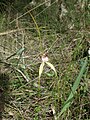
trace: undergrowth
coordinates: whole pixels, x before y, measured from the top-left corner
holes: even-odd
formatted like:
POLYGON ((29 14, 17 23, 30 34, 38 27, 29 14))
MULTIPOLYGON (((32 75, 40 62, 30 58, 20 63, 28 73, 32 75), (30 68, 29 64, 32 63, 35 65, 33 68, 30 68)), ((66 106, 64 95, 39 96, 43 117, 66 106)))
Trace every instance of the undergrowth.
MULTIPOLYGON (((7 12, 1 12, 0 19, 0 75, 0 97, 4 94, 7 94, 7 100, 4 95, 4 99, 3 110, 0 111, 3 120, 64 120, 81 120, 90 119, 90 74, 90 59, 88 53, 90 43, 89 20, 90 4, 88 0, 84 1, 78 0, 77 2, 73 1, 74 2, 69 1, 65 1, 61 3, 53 1, 50 6, 45 6, 45 2, 38 2, 33 7, 31 3, 21 7, 21 11, 18 7, 15 7, 21 3, 15 2, 17 3, 10 5, 11 9, 7 7, 7 12), (9 76, 9 80, 5 82, 8 86, 7 91, 4 86, 4 81, 3 83, 1 75, 9 76)), ((2 107, 1 102, 0 103, 0 107, 2 107)))

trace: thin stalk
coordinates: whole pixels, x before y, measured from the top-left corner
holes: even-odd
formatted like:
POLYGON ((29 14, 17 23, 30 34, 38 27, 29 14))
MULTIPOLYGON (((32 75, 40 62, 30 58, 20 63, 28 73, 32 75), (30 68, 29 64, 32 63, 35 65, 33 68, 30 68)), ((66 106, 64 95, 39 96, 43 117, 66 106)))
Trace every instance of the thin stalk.
POLYGON ((38 34, 39 40, 40 52, 42 52, 43 48, 42 47, 42 43, 40 30, 37 23, 35 19, 31 13, 32 12, 29 12, 30 16, 31 16, 34 23, 36 27, 37 32, 38 34))

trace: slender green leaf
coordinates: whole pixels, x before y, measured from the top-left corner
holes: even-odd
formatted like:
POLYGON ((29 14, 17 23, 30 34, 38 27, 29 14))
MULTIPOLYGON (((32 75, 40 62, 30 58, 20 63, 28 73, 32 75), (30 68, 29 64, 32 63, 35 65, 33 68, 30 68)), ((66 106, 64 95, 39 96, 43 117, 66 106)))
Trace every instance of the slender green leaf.
POLYGON ((62 109, 58 117, 62 115, 61 114, 65 112, 67 108, 71 107, 70 106, 70 102, 71 104, 72 99, 74 96, 75 92, 79 85, 81 79, 86 69, 87 65, 87 58, 86 58, 81 69, 79 74, 75 82, 74 83, 73 88, 72 86, 72 90, 69 96, 62 109))
POLYGON ((21 55, 22 53, 25 49, 26 48, 21 48, 14 53, 8 57, 7 57, 6 61, 7 60, 15 56, 16 55, 21 55))
POLYGON ((16 55, 18 55, 22 54, 22 52, 26 49, 24 48, 19 48, 21 49, 17 50, 16 55))
POLYGON ((47 76, 52 77, 54 76, 54 71, 50 73, 46 73, 47 76))

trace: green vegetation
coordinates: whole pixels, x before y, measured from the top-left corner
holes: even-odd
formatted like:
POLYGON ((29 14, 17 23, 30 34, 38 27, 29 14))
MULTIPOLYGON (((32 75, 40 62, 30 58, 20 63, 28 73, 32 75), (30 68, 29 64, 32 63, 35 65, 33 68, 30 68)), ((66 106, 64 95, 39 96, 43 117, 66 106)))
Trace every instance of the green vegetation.
POLYGON ((88 50, 90 46, 90 4, 89 0, 65 0, 61 1, 51 0, 51 3, 46 4, 45 0, 40 0, 32 2, 32 0, 26 0, 28 1, 21 0, 9 2, 5 2, 2 0, 0 3, 1 8, 0 11, 0 117, 4 120, 89 120, 90 118, 90 58, 88 54, 88 50))

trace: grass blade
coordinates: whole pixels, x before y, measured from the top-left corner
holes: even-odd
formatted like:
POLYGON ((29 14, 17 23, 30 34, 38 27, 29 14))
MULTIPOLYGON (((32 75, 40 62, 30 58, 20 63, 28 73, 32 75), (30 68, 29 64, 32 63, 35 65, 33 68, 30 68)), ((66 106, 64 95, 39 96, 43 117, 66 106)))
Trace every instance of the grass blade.
POLYGON ((25 49, 26 48, 21 48, 18 50, 7 58, 5 59, 7 60, 15 56, 16 55, 21 55, 25 49))
POLYGON ((73 88, 72 86, 72 90, 69 96, 62 109, 58 117, 60 117, 62 113, 63 113, 67 110, 66 109, 70 107, 70 102, 71 104, 72 99, 74 96, 75 92, 79 85, 81 79, 86 69, 87 65, 87 58, 86 58, 81 69, 79 74, 75 82, 74 83, 73 88))

